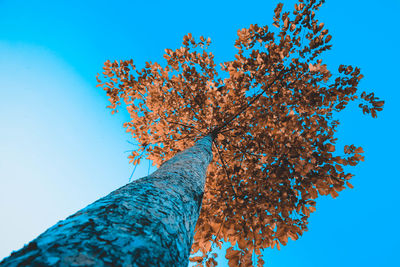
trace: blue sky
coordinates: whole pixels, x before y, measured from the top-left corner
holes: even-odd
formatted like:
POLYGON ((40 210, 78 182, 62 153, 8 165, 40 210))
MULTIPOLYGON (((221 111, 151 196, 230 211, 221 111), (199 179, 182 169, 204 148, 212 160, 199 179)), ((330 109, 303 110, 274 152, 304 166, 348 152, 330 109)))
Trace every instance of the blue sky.
MULTIPOLYGON (((127 1, 40 1, 0 0, 0 211, 0 258, 21 247, 52 225, 111 191, 127 183, 132 170, 124 152, 133 148, 127 141, 129 137, 121 126, 128 117, 124 112, 113 116, 105 107, 108 103, 104 92, 96 86, 95 77, 106 59, 133 59, 139 67, 146 61, 161 61, 164 48, 179 48, 184 34, 190 32, 195 36, 210 36, 213 42, 211 49, 219 62, 231 59, 236 51, 233 46, 237 29, 256 23, 263 25, 272 23, 273 10, 278 1, 127 1)), ((318 15, 333 35, 333 49, 324 55, 328 66, 334 69, 341 63, 359 66, 365 77, 359 90, 373 90, 386 101, 385 109, 374 120, 361 114, 358 109, 350 109, 340 116, 342 120, 338 136, 342 144, 354 144, 364 146, 366 161, 355 168, 352 183, 355 189, 343 191, 337 199, 321 198, 310 221, 309 229, 299 241, 291 242, 280 250, 264 250, 266 266, 395 266, 398 261, 395 253, 400 247, 398 195, 400 176, 397 168, 399 148, 398 135, 399 121, 397 107, 400 102, 398 72, 400 31, 397 12, 400 8, 400 0, 364 1, 328 0, 318 15)), ((148 166, 145 162, 137 169, 134 179, 147 174, 148 166)), ((294 1, 285 1, 290 7, 294 1)))

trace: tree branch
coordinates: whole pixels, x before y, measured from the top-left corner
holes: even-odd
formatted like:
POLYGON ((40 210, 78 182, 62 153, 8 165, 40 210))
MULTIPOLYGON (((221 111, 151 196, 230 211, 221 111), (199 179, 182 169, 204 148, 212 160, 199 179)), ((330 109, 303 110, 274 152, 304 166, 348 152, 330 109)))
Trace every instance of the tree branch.
POLYGON ((223 129, 228 125, 242 113, 248 108, 256 101, 261 97, 261 95, 265 93, 266 91, 267 90, 271 88, 271 87, 275 82, 275 81, 279 79, 281 75, 285 70, 285 68, 283 68, 279 73, 270 83, 265 89, 251 100, 247 105, 242 107, 237 113, 233 115, 226 121, 221 125, 213 129, 212 129, 210 134, 213 136, 215 136, 223 129))

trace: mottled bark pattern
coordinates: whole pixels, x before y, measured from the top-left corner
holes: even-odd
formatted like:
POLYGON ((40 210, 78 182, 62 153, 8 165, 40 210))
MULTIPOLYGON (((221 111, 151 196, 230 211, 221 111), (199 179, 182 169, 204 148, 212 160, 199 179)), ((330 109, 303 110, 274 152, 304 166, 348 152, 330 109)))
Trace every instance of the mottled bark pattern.
POLYGON ((187 266, 191 245, 193 240, 194 230, 199 214, 205 183, 206 170, 212 158, 211 148, 212 138, 207 136, 197 142, 195 146, 177 154, 149 176, 137 180, 111 193, 50 228, 23 248, 2 261, 0 266, 187 266))

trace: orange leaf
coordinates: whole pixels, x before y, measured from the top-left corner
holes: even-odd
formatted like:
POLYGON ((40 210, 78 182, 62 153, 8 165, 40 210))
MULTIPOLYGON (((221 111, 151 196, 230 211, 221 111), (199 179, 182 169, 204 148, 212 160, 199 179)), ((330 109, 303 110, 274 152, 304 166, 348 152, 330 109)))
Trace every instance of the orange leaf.
POLYGON ((349 182, 346 182, 347 186, 352 189, 355 187, 349 182))
POLYGON ((357 150, 356 148, 354 152, 357 153, 364 153, 363 149, 361 148, 363 147, 358 147, 357 150))
POLYGON ((192 257, 188 259, 192 262, 202 262, 203 261, 203 257, 199 256, 195 256, 197 257, 192 257))

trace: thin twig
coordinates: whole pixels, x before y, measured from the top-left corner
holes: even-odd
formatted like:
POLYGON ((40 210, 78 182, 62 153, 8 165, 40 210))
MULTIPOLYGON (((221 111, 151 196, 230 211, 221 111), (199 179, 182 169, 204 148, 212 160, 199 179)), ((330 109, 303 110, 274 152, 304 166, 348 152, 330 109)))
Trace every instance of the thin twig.
MULTIPOLYGON (((136 164, 133 170, 129 179, 129 182, 131 182, 132 177, 138 165, 139 164, 136 164)), ((143 155, 146 151, 146 149, 148 145, 146 145, 143 150, 141 154, 139 155, 139 159, 141 159, 143 155)))
POLYGON ((221 224, 214 239, 213 244, 216 244, 216 242, 218 238, 220 231, 222 228, 225 222, 226 216, 226 214, 224 214, 223 222, 221 224))
POLYGON ((202 134, 204 134, 204 133, 196 128, 196 127, 181 123, 177 122, 170 121, 165 118, 165 120, 169 123, 175 124, 177 125, 181 125, 179 126, 190 128, 195 130, 202 134))
POLYGON ((237 198, 236 193, 234 189, 234 187, 232 183, 232 181, 229 177, 229 176, 226 165, 223 159, 219 149, 217 145, 215 140, 213 140, 213 143, 216 149, 223 167, 224 170, 228 180, 230 181, 230 184, 232 188, 233 193, 235 198, 235 202, 237 202, 237 198))

